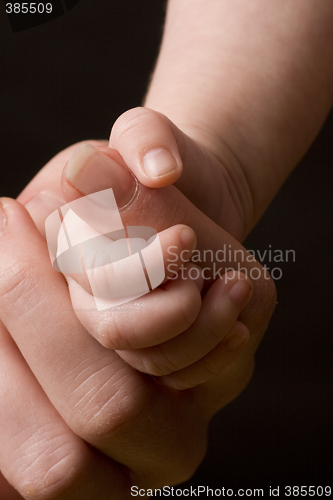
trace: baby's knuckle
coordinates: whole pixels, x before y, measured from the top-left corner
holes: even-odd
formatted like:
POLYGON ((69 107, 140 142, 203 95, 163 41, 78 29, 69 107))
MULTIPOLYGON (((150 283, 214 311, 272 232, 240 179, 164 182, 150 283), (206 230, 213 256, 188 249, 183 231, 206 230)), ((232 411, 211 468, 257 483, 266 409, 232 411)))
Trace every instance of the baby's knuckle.
POLYGON ((144 372, 149 374, 153 376, 162 376, 167 375, 175 371, 179 370, 179 367, 174 363, 172 359, 165 354, 162 349, 158 348, 158 353, 151 354, 143 357, 142 362, 144 368, 144 372))
POLYGON ((171 381, 171 385, 175 390, 179 391, 183 391, 196 386, 197 385, 198 385, 196 381, 195 381, 190 377, 185 377, 176 373, 177 374, 172 374, 170 378, 169 379, 169 385, 171 381))
POLYGON ((197 317, 200 310, 201 303, 200 298, 193 294, 188 294, 185 296, 181 297, 178 303, 179 318, 179 322, 184 330, 190 327, 195 321, 197 317))
POLYGON ((210 356, 206 356, 201 360, 202 366, 202 367, 208 376, 213 377, 217 376, 218 375, 222 372, 225 367, 225 363, 223 363, 223 359, 215 360, 217 359, 211 359, 211 357, 210 356))
POLYGON ((92 325, 91 330, 93 330, 94 335, 97 340, 105 347, 110 349, 111 348, 115 348, 114 338, 118 336, 118 331, 116 327, 113 323, 113 321, 110 325, 110 320, 102 318, 98 321, 92 325))
POLYGON ((207 340, 210 339, 208 338, 213 339, 214 343, 221 340, 222 337, 224 332, 223 331, 223 325, 219 323, 215 318, 215 320, 206 316, 206 317, 202 319, 203 323, 202 327, 203 326, 202 330, 205 332, 205 336, 207 340))
POLYGON ((124 320, 124 318, 120 317, 115 311, 110 313, 103 321, 103 319, 98 322, 95 328, 95 335, 97 339, 104 347, 111 349, 120 349, 118 350, 127 349, 133 349, 132 345, 129 339, 131 337, 128 333, 130 326, 124 320))

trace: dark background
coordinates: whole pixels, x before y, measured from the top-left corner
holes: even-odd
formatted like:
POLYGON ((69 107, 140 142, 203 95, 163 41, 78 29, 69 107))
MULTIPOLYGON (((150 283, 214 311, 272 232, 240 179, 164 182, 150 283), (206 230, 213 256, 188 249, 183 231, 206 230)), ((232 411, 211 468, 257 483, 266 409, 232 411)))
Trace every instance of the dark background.
MULTIPOLYGON (((332 304, 332 259, 332 217, 333 115, 331 115, 314 145, 290 178, 246 243, 247 248, 264 251, 270 247, 284 250, 295 249, 297 261, 282 264, 283 276, 277 283, 279 304, 258 354, 255 375, 247 390, 213 420, 207 457, 189 484, 236 488, 300 485, 332 485, 332 304)), ((0 3, 0 196, 16 196, 38 170, 58 151, 79 140, 108 137, 112 123, 124 111, 141 103, 157 52, 163 24, 164 2, 156 0, 81 1, 68 13, 46 24, 13 34, 6 16, 4 5, 0 3)))

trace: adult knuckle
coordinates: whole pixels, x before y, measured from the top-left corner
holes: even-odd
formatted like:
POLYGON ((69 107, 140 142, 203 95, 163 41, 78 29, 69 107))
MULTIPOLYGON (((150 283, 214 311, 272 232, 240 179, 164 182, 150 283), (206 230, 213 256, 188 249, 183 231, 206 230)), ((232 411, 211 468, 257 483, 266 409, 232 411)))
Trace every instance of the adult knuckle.
POLYGON ((139 412, 136 411, 135 407, 127 408, 118 408, 116 416, 113 409, 113 414, 108 404, 103 408, 96 408, 92 411, 85 413, 84 423, 80 431, 80 435, 89 443, 98 447, 100 446, 104 449, 109 446, 113 436, 123 428, 127 428, 136 418, 139 412))
POLYGON ((154 349, 154 353, 147 355, 142 358, 142 362, 144 369, 145 373, 155 376, 160 376, 167 375, 171 373, 180 369, 172 359, 164 352, 160 346, 156 346, 156 349, 154 349))
POLYGON ((120 369, 117 375, 97 381, 95 387, 90 388, 88 396, 83 385, 79 399, 72 407, 71 424, 77 434, 91 444, 102 443, 104 445, 110 440, 116 431, 118 433, 121 428, 130 426, 142 411, 149 403, 141 387, 128 375, 127 366, 124 374, 120 369), (113 410, 117 407, 117 411, 113 410))
POLYGON ((21 475, 19 486, 15 486, 26 500, 49 500, 60 497, 63 500, 71 499, 72 495, 71 491, 77 482, 82 470, 85 466, 84 464, 85 460, 81 453, 71 451, 67 452, 52 464, 46 465, 46 460, 40 457, 28 466, 21 475))
POLYGON ((2 278, 0 281, 0 300, 4 303, 9 303, 13 306, 27 299, 36 286, 35 272, 34 267, 30 262, 21 261, 16 263, 10 263, 7 268, 2 271, 2 278))

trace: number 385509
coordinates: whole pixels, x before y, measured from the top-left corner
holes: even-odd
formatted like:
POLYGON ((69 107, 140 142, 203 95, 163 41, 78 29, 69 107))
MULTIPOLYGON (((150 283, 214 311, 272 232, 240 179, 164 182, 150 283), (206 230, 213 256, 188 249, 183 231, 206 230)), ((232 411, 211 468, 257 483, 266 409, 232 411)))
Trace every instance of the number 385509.
POLYGON ((50 14, 52 11, 52 3, 47 3, 45 4, 41 2, 37 3, 29 2, 25 2, 21 3, 6 3, 6 13, 9 14, 15 13, 16 14, 26 14, 30 13, 31 14, 38 13, 42 14, 45 13, 50 14))

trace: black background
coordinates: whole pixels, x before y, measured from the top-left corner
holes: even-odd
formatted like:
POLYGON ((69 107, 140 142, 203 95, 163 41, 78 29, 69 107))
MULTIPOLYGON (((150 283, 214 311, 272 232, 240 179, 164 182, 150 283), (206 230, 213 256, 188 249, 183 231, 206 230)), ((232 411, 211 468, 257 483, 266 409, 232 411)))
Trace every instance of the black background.
MULTIPOLYGON (((295 249, 297 262, 282 264, 283 278, 277 282, 279 304, 258 354, 255 375, 247 390, 214 419, 211 428, 208 454, 201 467, 188 484, 215 487, 241 488, 295 485, 332 485, 332 276, 332 180, 333 150, 332 146, 333 120, 331 116, 310 151, 294 172, 246 243, 247 248, 264 251, 270 247, 284 250, 295 249)), ((77 6, 68 13, 49 23, 13 34, 3 6, 0 6, 0 141, 0 195, 15 197, 41 167, 58 151, 79 140, 108 137, 112 122, 124 111, 141 103, 158 49, 164 14, 163 2, 152 0, 131 1, 127 0, 80 0, 77 6)))

